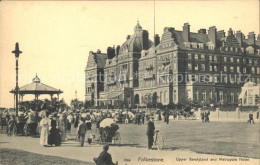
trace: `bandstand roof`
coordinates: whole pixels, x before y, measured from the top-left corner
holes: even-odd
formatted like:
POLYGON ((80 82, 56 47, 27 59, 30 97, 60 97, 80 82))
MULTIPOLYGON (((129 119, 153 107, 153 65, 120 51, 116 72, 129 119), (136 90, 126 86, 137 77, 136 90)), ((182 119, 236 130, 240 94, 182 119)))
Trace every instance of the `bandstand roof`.
MULTIPOLYGON (((36 73, 36 77, 33 80, 33 82, 24 86, 20 87, 18 93, 21 94, 59 94, 64 92, 59 89, 57 89, 42 83, 41 82, 39 78, 36 73)), ((14 89, 9 92, 11 93, 15 93, 15 90, 14 89)))

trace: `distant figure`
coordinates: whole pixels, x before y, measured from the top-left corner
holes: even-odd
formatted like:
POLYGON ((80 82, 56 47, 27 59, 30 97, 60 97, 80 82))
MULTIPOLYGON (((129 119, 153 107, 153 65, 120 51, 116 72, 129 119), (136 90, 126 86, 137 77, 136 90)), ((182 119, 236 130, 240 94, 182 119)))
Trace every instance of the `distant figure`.
POLYGON ((251 124, 252 122, 254 125, 253 114, 251 112, 249 115, 249 120, 246 122, 251 124))
POLYGON ((7 124, 8 129, 7 132, 8 130, 7 135, 10 136, 13 134, 14 134, 15 126, 15 116, 11 116, 7 124))
POLYGON ((205 111, 204 114, 204 120, 205 122, 209 122, 209 119, 210 111, 205 111))
POLYGON ((81 140, 81 147, 85 146, 84 145, 85 140, 85 136, 87 129, 87 127, 85 122, 83 118, 81 118, 81 122, 79 123, 78 130, 78 135, 81 140))
POLYGON ((118 163, 114 164, 116 163, 113 163, 111 155, 108 153, 109 147, 108 145, 104 145, 103 150, 100 154, 98 158, 95 158, 93 159, 97 165, 116 165, 118 163))
POLYGON ((168 125, 169 123, 169 117, 170 115, 169 110, 166 110, 165 113, 165 121, 168 125))
POLYGON ((59 129, 55 128, 57 127, 57 123, 56 120, 51 120, 51 128, 49 132, 48 143, 48 144, 52 146, 52 145, 59 146, 61 145, 61 137, 59 129))
POLYGON ((151 116, 147 124, 147 132, 146 133, 148 137, 148 149, 151 149, 153 144, 153 140, 154 132, 155 128, 153 120, 153 116, 152 118, 151 116))
POLYGON ((40 143, 41 145, 46 147, 48 145, 48 141, 49 127, 49 120, 46 115, 45 113, 42 117, 41 121, 40 122, 41 131, 40 136, 40 143))
POLYGON ((201 118, 202 122, 204 122, 205 116, 204 112, 202 110, 201 114, 201 118))
POLYGON ((256 114, 256 118, 259 119, 259 109, 256 114))

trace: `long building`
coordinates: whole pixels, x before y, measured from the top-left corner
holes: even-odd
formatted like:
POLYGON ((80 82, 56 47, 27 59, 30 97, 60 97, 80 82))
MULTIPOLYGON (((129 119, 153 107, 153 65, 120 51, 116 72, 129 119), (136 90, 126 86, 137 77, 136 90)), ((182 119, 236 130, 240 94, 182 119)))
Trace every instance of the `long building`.
POLYGON ((154 101, 166 105, 172 103, 177 104, 188 98, 199 104, 208 104, 212 103, 237 105, 239 102, 238 97, 245 82, 251 81, 257 84, 260 82, 260 35, 258 35, 257 40, 254 32, 250 32, 247 37, 240 31, 235 32, 230 28, 226 35, 225 30, 218 31, 215 26, 204 29, 199 29, 198 32, 190 32, 190 27, 189 23, 184 23, 182 31, 176 30, 172 27, 165 27, 161 38, 156 34, 152 42, 149 38, 149 34, 147 30, 143 30, 138 22, 134 29, 134 35, 127 35, 126 41, 120 46, 108 47, 107 52, 105 53, 90 51, 88 58, 87 65, 85 69, 86 79, 85 83, 86 87, 85 100, 90 101, 95 105, 107 104, 118 105, 145 105, 154 101))

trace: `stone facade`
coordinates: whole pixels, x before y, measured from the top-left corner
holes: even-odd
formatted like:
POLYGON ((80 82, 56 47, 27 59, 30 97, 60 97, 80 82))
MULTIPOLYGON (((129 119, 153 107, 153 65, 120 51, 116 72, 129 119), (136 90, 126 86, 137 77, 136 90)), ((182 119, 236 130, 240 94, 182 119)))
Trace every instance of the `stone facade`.
POLYGON ((209 28, 208 33, 205 29, 201 29, 196 33, 190 31, 190 25, 185 23, 182 31, 176 30, 172 27, 165 27, 161 38, 155 34, 154 43, 149 39, 149 34, 145 29, 144 31, 138 22, 134 29, 134 35, 128 35, 126 40, 121 46, 113 47, 109 47, 106 54, 90 52, 86 69, 86 100, 93 100, 95 105, 104 104, 126 104, 132 106, 136 104, 141 105, 145 105, 154 98, 158 98, 156 102, 166 105, 170 103, 179 103, 187 97, 200 104, 218 103, 227 104, 238 104, 238 97, 245 82, 250 81, 260 84, 260 36, 259 34, 256 41, 254 32, 250 32, 247 39, 241 31, 234 33, 232 29, 229 29, 227 36, 224 31, 218 31, 215 26, 209 28))

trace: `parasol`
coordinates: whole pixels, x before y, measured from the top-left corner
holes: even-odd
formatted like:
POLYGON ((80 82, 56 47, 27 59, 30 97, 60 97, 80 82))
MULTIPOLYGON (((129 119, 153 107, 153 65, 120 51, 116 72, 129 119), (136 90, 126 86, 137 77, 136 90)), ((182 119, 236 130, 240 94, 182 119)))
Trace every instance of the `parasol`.
POLYGON ((106 128, 104 127, 110 127, 112 123, 113 124, 116 122, 111 118, 107 118, 103 120, 102 120, 100 124, 100 127, 106 128))

